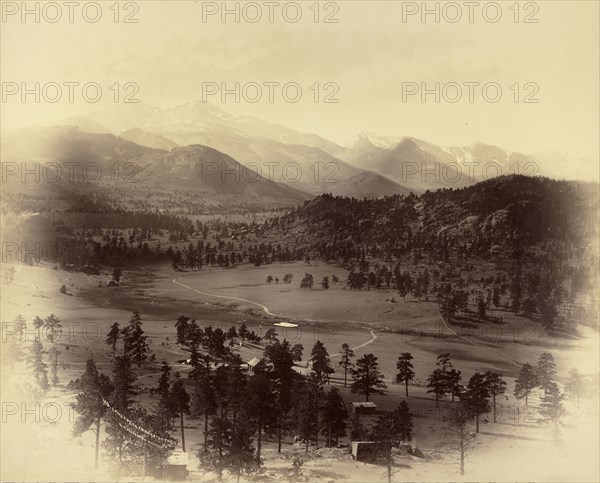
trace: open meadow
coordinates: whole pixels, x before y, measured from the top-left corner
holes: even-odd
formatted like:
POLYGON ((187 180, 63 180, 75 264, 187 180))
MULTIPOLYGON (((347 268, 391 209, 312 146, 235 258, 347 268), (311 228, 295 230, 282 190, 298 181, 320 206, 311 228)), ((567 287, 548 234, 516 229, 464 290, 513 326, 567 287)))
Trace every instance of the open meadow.
MULTIPOLYGON (((175 319, 182 313, 196 319, 199 325, 226 328, 243 324, 261 336, 277 322, 288 321, 298 325, 290 328, 275 327, 279 338, 304 346, 304 360, 296 363, 299 371, 306 367, 309 352, 318 339, 325 344, 336 370, 329 383, 339 389, 346 407, 361 398, 343 387, 343 371, 339 366, 341 344, 348 343, 358 358, 370 352, 378 357, 388 395, 372 397, 379 411, 392 410, 405 399, 415 417, 414 444, 424 455, 396 454, 396 479, 444 479, 485 480, 508 481, 524 477, 523 467, 531 471, 530 477, 567 482, 574 468, 581 468, 578 481, 597 481, 599 473, 585 464, 599 449, 591 440, 599 421, 590 400, 578 409, 569 401, 569 414, 557 435, 549 424, 540 422, 538 407, 539 395, 531 397, 529 408, 512 395, 520 363, 535 363, 541 352, 551 352, 556 360, 559 382, 564 379, 569 368, 576 367, 584 374, 594 374, 594 355, 598 349, 593 338, 559 342, 546 337, 517 340, 494 339, 443 324, 435 303, 401 299, 390 290, 352 291, 333 284, 329 290, 300 290, 298 281, 309 269, 317 280, 328 274, 346 278, 344 270, 329 264, 307 266, 299 263, 240 269, 179 273, 164 265, 126 269, 121 287, 108 287, 103 284, 109 274, 91 275, 56 270, 48 266, 18 266, 13 283, 2 287, 3 320, 12 320, 20 313, 28 320, 54 312, 62 323, 62 331, 52 344, 60 352, 59 384, 48 392, 37 415, 26 415, 10 382, 2 381, 3 417, 8 422, 3 433, 2 475, 24 478, 21 472, 24 454, 43 463, 31 467, 27 477, 33 480, 53 474, 64 476, 65 465, 56 456, 56 447, 69 456, 69 476, 78 480, 103 477, 104 473, 93 469, 93 437, 88 433, 73 439, 69 436, 75 418, 69 405, 77 391, 69 388, 69 382, 81 376, 87 359, 93 358, 102 373, 112 373, 112 351, 104 341, 113 322, 125 324, 132 314, 126 307, 139 309, 155 360, 136 369, 140 404, 151 405, 157 401, 149 390, 157 385, 160 365, 164 359, 185 378, 191 367, 182 363, 190 353, 176 343, 175 319), (441 399, 439 409, 424 385, 440 353, 447 352, 465 381, 476 371, 502 373, 507 383, 507 392, 498 402, 496 424, 485 414, 480 435, 471 451, 464 478, 457 473, 456 452, 446 418, 450 399, 441 399), (394 383, 397 359, 401 352, 410 352, 414 358, 415 376, 406 398, 403 386, 394 383), (269 274, 281 278, 288 272, 294 275, 292 284, 264 282, 269 274), (34 424, 44 429, 34 436, 27 428, 34 424), (24 432, 33 436, 14 440, 10 435, 24 432), (60 284, 68 286, 68 294, 58 293, 60 284), (418 333, 398 331, 418 327, 418 333), (561 473, 568 460, 571 471, 561 473), (396 303, 385 300, 395 297, 396 303)), ((340 448, 305 449, 284 437, 284 452, 278 455, 276 440, 266 437, 264 444, 264 474, 277 481, 286 479, 294 457, 303 458, 302 473, 309 481, 371 481, 385 478, 383 468, 351 460, 345 437, 340 448)), ((190 460, 190 479, 211 482, 214 475, 196 470, 195 455, 202 440, 202 420, 185 417, 185 431, 190 460)), ((233 348, 245 361, 262 355, 264 344, 247 343, 233 348)), ((12 337, 10 324, 4 323, 3 337, 12 337)), ((7 380, 25 375, 19 368, 7 380)), ((32 328, 25 335, 31 342, 35 335, 32 328)))

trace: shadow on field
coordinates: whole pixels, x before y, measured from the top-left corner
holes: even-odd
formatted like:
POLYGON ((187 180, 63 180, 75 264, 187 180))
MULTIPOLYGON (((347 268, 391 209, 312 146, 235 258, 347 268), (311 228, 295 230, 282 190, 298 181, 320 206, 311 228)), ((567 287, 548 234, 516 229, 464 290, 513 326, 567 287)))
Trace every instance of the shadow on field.
POLYGON ((545 441, 545 440, 538 438, 534 438, 525 436, 493 432, 481 431, 478 434, 485 435, 515 440, 535 441, 539 441, 541 442, 545 441))

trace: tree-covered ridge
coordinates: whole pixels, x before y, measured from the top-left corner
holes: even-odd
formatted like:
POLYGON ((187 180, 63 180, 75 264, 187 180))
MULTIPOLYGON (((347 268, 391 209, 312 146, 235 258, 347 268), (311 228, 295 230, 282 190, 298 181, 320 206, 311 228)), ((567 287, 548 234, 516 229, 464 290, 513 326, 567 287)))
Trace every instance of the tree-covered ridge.
POLYGON ((396 196, 362 200, 325 195, 306 203, 263 229, 267 236, 287 240, 309 260, 318 259, 339 263, 350 270, 347 283, 350 289, 395 288, 404 300, 408 293, 417 299, 435 294, 444 319, 451 321, 458 312, 471 313, 476 309, 480 320, 485 319, 487 309, 500 307, 504 294, 504 308, 540 320, 549 333, 572 333, 577 323, 595 323, 595 295, 598 272, 598 185, 519 176, 511 176, 491 180, 463 189, 444 189, 419 195, 396 196), (490 271, 479 271, 485 265, 490 271))
POLYGON ((499 254, 517 259, 526 254, 526 250, 538 245, 552 244, 575 250, 581 249, 597 236, 598 192, 597 185, 514 175, 496 178, 462 189, 444 189, 419 195, 395 196, 372 199, 341 198, 324 195, 306 203, 273 224, 284 229, 299 223, 303 225, 304 241, 326 258, 347 260, 355 257, 360 258, 363 251, 376 258, 431 255, 447 258, 450 252, 461 255, 467 249, 471 255, 490 257, 499 254))

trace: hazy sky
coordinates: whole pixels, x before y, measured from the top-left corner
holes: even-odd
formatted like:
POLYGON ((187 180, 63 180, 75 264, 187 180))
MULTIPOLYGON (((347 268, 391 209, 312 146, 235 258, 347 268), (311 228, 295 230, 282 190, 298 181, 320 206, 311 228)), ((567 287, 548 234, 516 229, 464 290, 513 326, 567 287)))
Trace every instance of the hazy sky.
MULTIPOLYGON (((252 20, 260 7, 263 17, 255 24, 229 14, 224 24, 219 14, 203 18, 203 8, 220 7, 221 2, 142 1, 132 6, 121 5, 119 23, 115 23, 111 2, 100 2, 103 16, 96 24, 85 21, 81 8, 91 2, 79 2, 70 24, 68 7, 58 1, 63 17, 55 23, 46 22, 57 15, 53 7, 41 12, 39 24, 31 14, 23 24, 20 14, 5 15, 22 2, 4 2, 1 29, 1 75, 4 91, 25 81, 32 88, 34 82, 97 82, 103 90, 99 103, 84 102, 80 88, 74 88, 75 102, 69 103, 67 86, 58 102, 36 101, 30 95, 24 104, 17 94, 2 100, 2 129, 6 129, 109 107, 114 103, 112 84, 133 82, 140 86, 136 98, 162 108, 202 98, 202 83, 211 82, 245 85, 252 82, 299 83, 303 92, 297 104, 285 101, 281 87, 274 87, 274 102, 270 104, 266 85, 259 102, 235 102, 231 95, 223 105, 218 95, 209 99, 233 115, 247 113, 342 142, 362 131, 413 136, 450 146, 482 141, 525 152, 556 150, 598 162, 599 128, 599 89, 598 1, 561 1, 521 2, 516 23, 514 2, 499 2, 502 16, 495 24, 491 22, 498 13, 493 6, 482 12, 485 2, 474 8, 473 22, 469 23, 469 8, 464 1, 441 7, 439 24, 431 13, 424 24, 419 13, 403 19, 403 10, 422 3, 347 1, 319 5, 319 23, 314 23, 314 1, 299 2, 302 16, 296 24, 283 19, 283 6, 290 21, 298 13, 292 2, 275 2, 273 23, 269 22, 269 5, 260 1, 239 10, 252 20), (419 94, 402 99, 408 82, 433 88, 437 81, 449 100, 458 96, 452 82, 462 87, 462 98, 454 103, 428 95, 424 104, 419 94), (322 103, 326 82, 338 85, 337 103, 322 103), (481 85, 494 82, 502 88, 501 99, 491 102, 497 94, 493 84, 488 89, 486 102, 481 85), (309 89, 318 81, 321 98, 314 103, 314 90, 309 89), (480 83, 473 87, 474 102, 469 101, 469 89, 465 82, 480 83), (463 18, 455 23, 446 21, 455 17, 459 6, 463 18), (139 23, 122 23, 129 12, 139 23), (328 13, 337 23, 322 22, 328 13), (527 15, 538 23, 523 23, 527 15), (527 95, 538 103, 523 103, 527 95)), ((90 20, 96 13, 92 6, 85 11, 90 20)), ((55 91, 48 87, 47 97, 55 97, 55 91)))

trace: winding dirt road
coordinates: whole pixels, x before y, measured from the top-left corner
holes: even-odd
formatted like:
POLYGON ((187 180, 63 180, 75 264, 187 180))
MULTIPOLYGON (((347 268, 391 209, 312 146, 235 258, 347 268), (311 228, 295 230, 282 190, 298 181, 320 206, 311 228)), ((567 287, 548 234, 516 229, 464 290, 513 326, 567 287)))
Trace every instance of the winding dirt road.
MULTIPOLYGON (((177 285, 178 285, 202 295, 233 300, 246 302, 255 305, 259 307, 267 314, 273 316, 281 316, 281 315, 272 313, 266 306, 257 302, 251 300, 238 297, 221 295, 214 294, 200 291, 180 282, 176 279, 172 279, 172 282, 177 285)), ((352 348, 352 350, 357 350, 367 346, 371 344, 377 340, 377 336, 373 330, 369 330, 372 337, 367 341, 357 346, 352 348)), ((342 354, 334 354, 329 357, 339 356, 342 354)))
POLYGON ((237 297, 220 295, 209 293, 203 292, 193 288, 180 282, 173 278, 172 282, 185 288, 195 292, 202 295, 213 297, 222 298, 240 301, 246 302, 255 305, 259 307, 267 314, 273 316, 279 316, 273 313, 264 305, 254 301, 242 298, 237 297))

